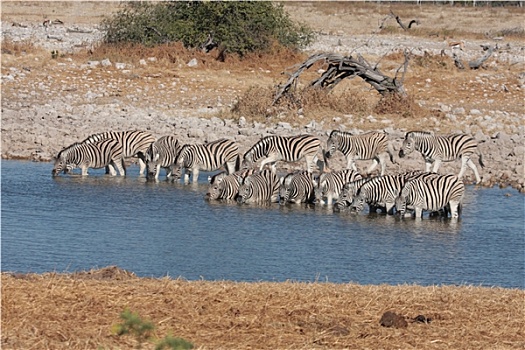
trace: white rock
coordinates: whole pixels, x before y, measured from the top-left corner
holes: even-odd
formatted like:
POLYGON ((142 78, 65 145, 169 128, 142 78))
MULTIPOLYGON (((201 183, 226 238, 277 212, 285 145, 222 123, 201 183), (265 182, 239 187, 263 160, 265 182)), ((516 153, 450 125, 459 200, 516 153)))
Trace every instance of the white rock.
POLYGON ((189 67, 196 67, 198 64, 198 62, 196 58, 194 58, 188 62, 187 65, 189 67))

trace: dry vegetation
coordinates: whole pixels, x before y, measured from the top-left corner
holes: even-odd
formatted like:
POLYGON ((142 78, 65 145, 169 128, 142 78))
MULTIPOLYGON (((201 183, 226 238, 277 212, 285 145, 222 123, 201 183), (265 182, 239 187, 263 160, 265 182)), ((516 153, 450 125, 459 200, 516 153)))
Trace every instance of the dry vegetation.
POLYGON ((137 341, 131 336, 118 336, 114 333, 115 325, 121 322, 119 316, 122 311, 129 309, 155 325, 155 336, 160 338, 169 333, 192 342, 197 349, 380 349, 522 349, 525 345, 525 333, 523 301, 525 294, 523 290, 466 286, 363 286, 352 284, 271 282, 249 283, 217 282, 138 278, 131 273, 113 267, 73 274, 14 275, 2 273, 2 349, 39 349, 132 349, 137 341), (387 328, 380 325, 381 316, 387 311, 392 311, 404 317, 408 326, 400 328, 387 328), (420 323, 414 319, 420 315, 430 319, 430 323, 420 323))

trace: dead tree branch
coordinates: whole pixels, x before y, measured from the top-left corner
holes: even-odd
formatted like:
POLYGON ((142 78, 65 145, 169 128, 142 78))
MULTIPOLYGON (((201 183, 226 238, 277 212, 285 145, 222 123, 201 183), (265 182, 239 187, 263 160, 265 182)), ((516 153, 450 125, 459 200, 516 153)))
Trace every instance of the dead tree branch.
POLYGON ((323 62, 328 65, 327 69, 323 72, 319 78, 310 82, 309 86, 320 88, 332 89, 341 81, 346 78, 352 78, 358 76, 374 87, 381 95, 396 94, 406 97, 406 92, 403 86, 403 83, 409 60, 407 51, 405 54, 405 61, 402 67, 404 67, 401 79, 396 78, 401 66, 398 70, 394 79, 385 75, 379 70, 377 66, 372 67, 359 53, 357 57, 349 56, 345 56, 329 53, 321 53, 312 55, 304 62, 297 69, 290 77, 286 83, 279 89, 274 98, 273 104, 277 103, 280 98, 296 83, 300 75, 304 70, 308 69, 317 62, 323 62))
POLYGON ((470 69, 477 69, 482 66, 482 65, 492 54, 496 49, 497 51, 497 47, 498 46, 494 47, 491 46, 482 57, 476 60, 470 61, 468 63, 470 69))
POLYGON ((397 15, 391 10, 390 9, 390 14, 385 17, 381 22, 379 26, 379 29, 383 29, 386 21, 391 18, 394 18, 400 27, 405 31, 409 30, 415 24, 419 25, 420 24, 419 20, 414 19, 409 22, 408 26, 407 26, 402 22, 401 18, 397 15))

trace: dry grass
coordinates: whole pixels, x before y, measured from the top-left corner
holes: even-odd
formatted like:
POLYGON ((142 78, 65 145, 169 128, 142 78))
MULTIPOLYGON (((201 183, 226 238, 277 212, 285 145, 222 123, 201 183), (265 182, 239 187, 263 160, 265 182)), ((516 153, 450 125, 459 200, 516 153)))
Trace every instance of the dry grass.
POLYGON ((38 348, 47 349, 129 349, 136 345, 133 337, 119 337, 112 333, 112 327, 121 322, 119 314, 127 308, 155 324, 155 336, 160 338, 169 333, 192 342, 199 349, 305 349, 386 348, 463 349, 516 349, 525 347, 524 302, 525 294, 523 290, 466 286, 363 286, 352 284, 271 282, 249 283, 217 282, 138 278, 131 273, 112 267, 71 274, 2 274, 2 349, 38 348), (378 323, 385 311, 392 311, 403 316, 409 322, 406 328, 384 328, 378 323), (413 320, 419 314, 431 319, 430 323, 418 323, 413 320))

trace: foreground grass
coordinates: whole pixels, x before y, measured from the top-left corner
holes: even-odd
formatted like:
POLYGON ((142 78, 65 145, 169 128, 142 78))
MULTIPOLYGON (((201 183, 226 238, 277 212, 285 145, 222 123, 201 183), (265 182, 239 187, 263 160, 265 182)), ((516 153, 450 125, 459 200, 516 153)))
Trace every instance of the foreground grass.
POLYGON ((61 349, 129 349, 137 345, 135 339, 117 336, 111 329, 120 322, 119 316, 124 309, 132 310, 153 323, 157 337, 171 333, 192 342, 197 349, 296 349, 389 348, 460 349, 516 349, 525 347, 525 294, 524 290, 467 286, 367 286, 348 284, 283 282, 236 283, 224 281, 214 282, 140 278, 115 266, 99 270, 70 274, 2 274, 2 349, 38 348, 61 349), (403 328, 387 328, 380 325, 381 316, 387 311, 392 311, 404 317, 408 324, 403 328), (429 323, 415 322, 418 314, 430 319, 429 323))

